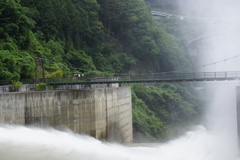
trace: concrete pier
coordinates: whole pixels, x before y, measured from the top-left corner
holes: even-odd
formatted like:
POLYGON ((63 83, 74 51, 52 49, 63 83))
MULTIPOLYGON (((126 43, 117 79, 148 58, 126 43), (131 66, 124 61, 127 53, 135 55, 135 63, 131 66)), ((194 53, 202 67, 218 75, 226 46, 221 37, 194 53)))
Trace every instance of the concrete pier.
POLYGON ((237 86, 236 89, 236 94, 237 98, 236 96, 237 104, 237 110, 236 108, 237 114, 237 128, 238 134, 237 132, 238 138, 238 150, 240 154, 240 86, 237 86))
POLYGON ((98 139, 104 140, 112 142, 127 143, 132 142, 133 139, 132 134, 132 112, 131 91, 131 87, 120 87, 116 88, 104 88, 77 90, 42 91, 22 92, 8 93, 0 94, 0 123, 8 124, 31 125, 37 125, 43 127, 48 126, 53 127, 58 129, 66 127, 77 133, 89 135, 98 139))

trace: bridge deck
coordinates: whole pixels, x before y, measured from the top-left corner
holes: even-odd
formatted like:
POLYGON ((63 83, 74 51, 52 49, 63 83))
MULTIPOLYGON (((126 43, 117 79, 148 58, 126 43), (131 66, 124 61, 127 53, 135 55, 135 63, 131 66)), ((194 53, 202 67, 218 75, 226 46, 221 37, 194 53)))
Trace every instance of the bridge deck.
MULTIPOLYGON (((49 85, 58 85, 85 84, 101 84, 122 83, 160 83, 190 81, 216 81, 235 80, 239 80, 240 78, 240 71, 233 71, 229 72, 204 72, 182 73, 173 73, 175 72, 169 73, 158 73, 136 74, 126 74, 116 75, 113 77, 82 77, 78 79, 74 77, 65 77, 49 79, 41 79, 37 81, 33 79, 23 80, 19 80, 22 81, 24 85, 25 84, 35 84, 40 82, 44 82, 48 84, 49 85)), ((10 81, 0 81, 0 85, 5 85, 12 84, 12 82, 10 81)))
POLYGON ((91 79, 93 78, 73 79, 68 79, 68 80, 63 78, 60 80, 61 79, 56 80, 58 79, 47 80, 46 83, 50 85, 57 85, 78 84, 100 84, 121 83, 155 83, 172 82, 193 81, 216 81, 235 80, 239 80, 240 78, 240 72, 236 71, 231 71, 233 72, 204 72, 184 73, 161 73, 147 74, 123 75, 119 75, 115 77, 107 77, 97 78, 91 79))

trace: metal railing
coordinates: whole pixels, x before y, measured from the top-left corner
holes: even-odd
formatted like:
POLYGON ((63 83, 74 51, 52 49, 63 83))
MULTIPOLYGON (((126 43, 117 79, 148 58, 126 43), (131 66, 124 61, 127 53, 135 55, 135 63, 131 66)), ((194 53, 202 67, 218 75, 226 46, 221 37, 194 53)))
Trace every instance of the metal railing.
MULTIPOLYGON (((156 73, 134 74, 116 74, 115 76, 111 77, 87 77, 87 76, 79 78, 73 77, 68 77, 41 79, 37 80, 31 79, 19 80, 24 84, 37 84, 41 82, 43 82, 50 85, 63 85, 80 84, 84 85, 95 84, 99 84, 120 83, 131 83, 152 82, 167 82, 188 81, 214 81, 233 80, 240 79, 240 71, 233 71, 229 72, 204 72, 182 73, 175 72, 167 73, 156 73)), ((0 86, 9 85, 13 82, 10 81, 0 81, 0 86)))
POLYGON ((239 79, 240 77, 240 71, 232 71, 230 72, 202 72, 184 73, 153 73, 143 74, 125 75, 120 75, 120 80, 126 78, 124 79, 137 80, 163 80, 168 81, 170 82, 175 80, 178 81, 189 81, 189 80, 193 81, 197 81, 202 80, 202 81, 215 80, 230 80, 239 79))

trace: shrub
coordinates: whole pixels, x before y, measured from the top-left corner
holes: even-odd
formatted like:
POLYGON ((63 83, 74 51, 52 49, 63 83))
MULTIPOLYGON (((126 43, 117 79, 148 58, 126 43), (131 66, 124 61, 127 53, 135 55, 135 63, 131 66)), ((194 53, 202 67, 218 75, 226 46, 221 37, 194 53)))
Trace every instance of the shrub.
POLYGON ((36 91, 42 91, 47 89, 47 84, 45 83, 39 83, 36 88, 36 91))
POLYGON ((9 86, 10 93, 11 92, 15 92, 19 91, 20 87, 22 84, 22 82, 18 81, 12 81, 13 84, 9 86))
POLYGON ((62 77, 63 76, 63 72, 60 70, 53 72, 50 74, 45 77, 47 78, 53 78, 62 77))

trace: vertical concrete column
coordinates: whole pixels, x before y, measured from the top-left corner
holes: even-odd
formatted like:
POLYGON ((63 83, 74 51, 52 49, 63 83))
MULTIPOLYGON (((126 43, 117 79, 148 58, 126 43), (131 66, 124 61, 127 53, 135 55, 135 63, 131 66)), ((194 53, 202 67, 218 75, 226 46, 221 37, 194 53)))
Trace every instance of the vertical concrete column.
POLYGON ((121 88, 106 89, 106 95, 107 103, 106 101, 107 107, 107 118, 106 116, 107 122, 107 140, 111 142, 128 143, 132 142, 133 137, 132 136, 132 114, 131 93, 131 88, 129 87, 119 87, 121 88))
POLYGON ((107 140, 106 135, 107 134, 106 127, 107 129, 106 110, 107 112, 106 103, 105 90, 103 89, 94 89, 94 100, 93 104, 95 108, 94 109, 94 116, 95 134, 95 138, 103 140, 107 140))
POLYGON ((236 96, 237 103, 236 107, 237 105, 237 128, 238 134, 237 132, 238 138, 238 151, 240 154, 239 150, 240 144, 240 86, 237 86, 236 89, 236 94, 237 98, 236 96))

